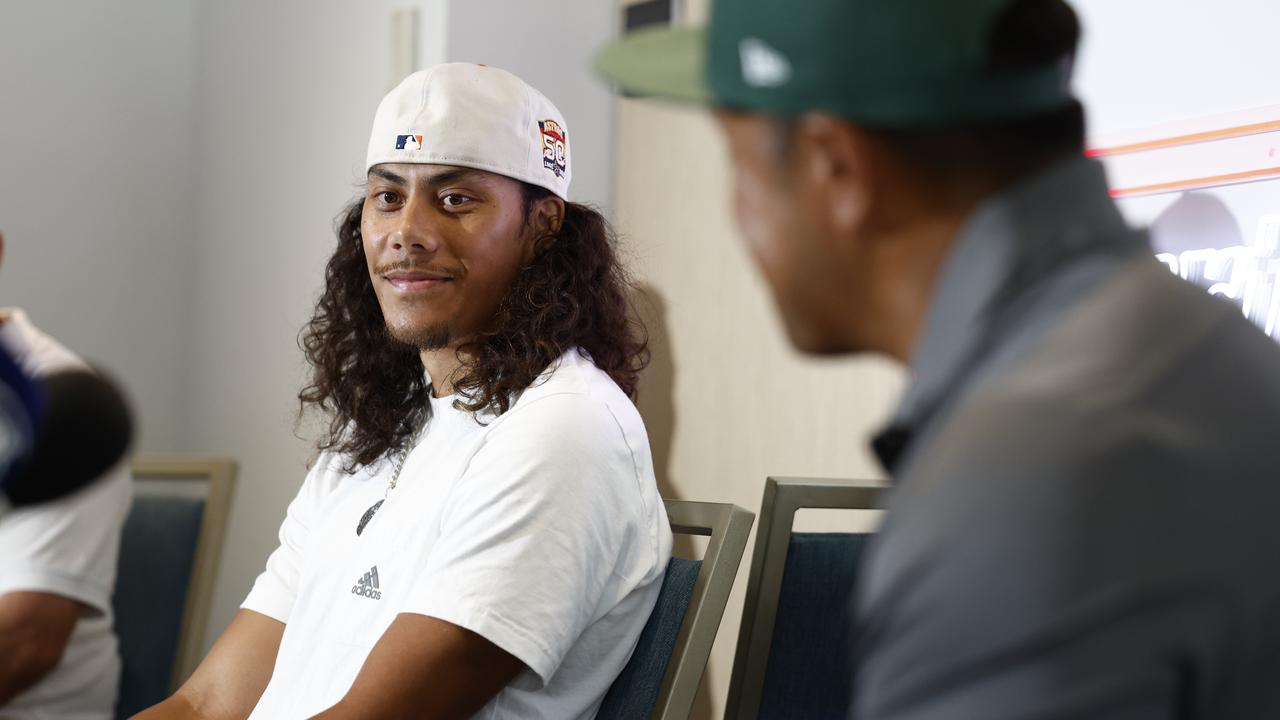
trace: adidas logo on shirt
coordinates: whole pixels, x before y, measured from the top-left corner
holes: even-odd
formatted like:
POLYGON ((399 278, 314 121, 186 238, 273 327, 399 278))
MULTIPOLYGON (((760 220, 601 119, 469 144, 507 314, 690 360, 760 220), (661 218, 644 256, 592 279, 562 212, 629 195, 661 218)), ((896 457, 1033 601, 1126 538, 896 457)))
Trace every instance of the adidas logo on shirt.
POLYGON ((376 600, 381 599, 381 593, 379 587, 378 569, 374 565, 353 587, 351 591, 352 594, 376 600))

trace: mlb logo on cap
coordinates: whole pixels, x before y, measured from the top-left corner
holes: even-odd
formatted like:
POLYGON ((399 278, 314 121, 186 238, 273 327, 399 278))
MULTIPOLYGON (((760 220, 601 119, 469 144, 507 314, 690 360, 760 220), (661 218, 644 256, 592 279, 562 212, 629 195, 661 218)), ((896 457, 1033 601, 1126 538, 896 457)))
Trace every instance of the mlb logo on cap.
POLYGON ((410 149, 422 150, 423 135, 404 134, 396 136, 395 149, 399 150, 410 149), (413 142, 416 146, 407 148, 407 143, 413 142))

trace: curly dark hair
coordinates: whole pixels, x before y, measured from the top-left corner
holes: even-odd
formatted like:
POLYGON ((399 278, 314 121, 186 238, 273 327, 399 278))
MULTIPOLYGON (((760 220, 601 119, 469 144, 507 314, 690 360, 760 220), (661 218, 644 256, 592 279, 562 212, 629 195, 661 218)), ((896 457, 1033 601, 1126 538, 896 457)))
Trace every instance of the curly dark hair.
MULTIPOLYGON (((629 296, 631 284, 615 249, 616 239, 606 219, 589 206, 566 201, 564 220, 554 242, 521 271, 499 306, 488 329, 458 348, 464 364, 454 380, 460 407, 473 412, 505 413, 523 391, 553 362, 570 349, 579 348, 631 398, 635 397, 638 376, 649 360, 646 330, 631 311, 629 296)), ((369 276, 360 232, 364 201, 361 197, 349 205, 336 221, 337 248, 327 265, 324 290, 298 342, 313 369, 309 382, 298 394, 301 412, 312 406, 329 415, 329 425, 316 447, 345 454, 349 472, 404 446, 429 413, 428 387, 418 350, 390 337, 369 276)), ((526 223, 535 204, 552 193, 542 188, 522 183, 526 223)))

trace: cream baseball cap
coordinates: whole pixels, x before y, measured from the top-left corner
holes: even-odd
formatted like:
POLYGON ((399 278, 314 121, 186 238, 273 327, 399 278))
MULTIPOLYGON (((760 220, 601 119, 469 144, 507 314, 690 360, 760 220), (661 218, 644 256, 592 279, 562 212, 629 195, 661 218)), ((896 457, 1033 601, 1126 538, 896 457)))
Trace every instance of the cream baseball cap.
POLYGON ((511 73, 500 69, 471 63, 447 63, 413 73, 383 98, 376 112, 367 153, 366 171, 380 163, 410 163, 450 165, 479 169, 543 187, 565 200, 572 173, 567 128, 562 114, 544 95, 511 73))

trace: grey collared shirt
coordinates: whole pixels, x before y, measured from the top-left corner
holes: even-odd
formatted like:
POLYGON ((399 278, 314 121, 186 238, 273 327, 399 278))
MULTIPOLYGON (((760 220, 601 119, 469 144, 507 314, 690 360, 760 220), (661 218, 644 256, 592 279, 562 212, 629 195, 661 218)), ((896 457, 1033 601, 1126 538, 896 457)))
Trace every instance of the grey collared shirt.
POLYGON ((1144 233, 1127 228, 1108 195, 1100 165, 1081 158, 1063 163, 981 206, 966 224, 946 262, 912 364, 914 379, 890 428, 876 443, 895 481, 889 512, 859 583, 855 716, 861 720, 937 720, 1017 718, 1280 718, 1280 492, 1271 437, 1280 427, 1280 349, 1229 305, 1176 278, 1152 258, 1144 233))

